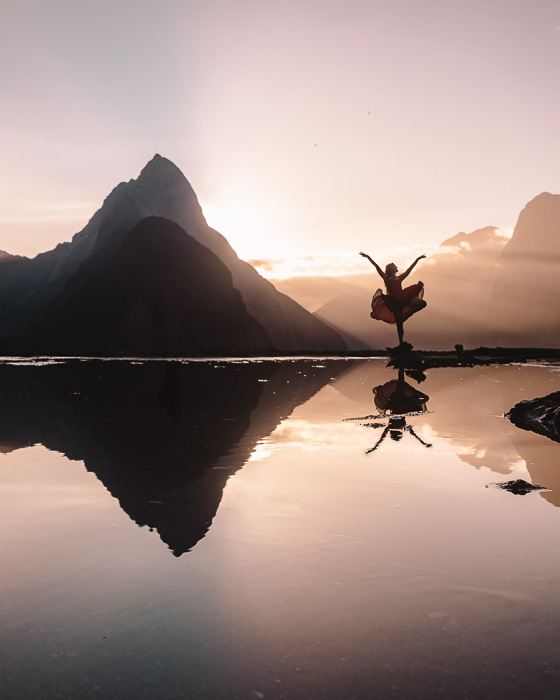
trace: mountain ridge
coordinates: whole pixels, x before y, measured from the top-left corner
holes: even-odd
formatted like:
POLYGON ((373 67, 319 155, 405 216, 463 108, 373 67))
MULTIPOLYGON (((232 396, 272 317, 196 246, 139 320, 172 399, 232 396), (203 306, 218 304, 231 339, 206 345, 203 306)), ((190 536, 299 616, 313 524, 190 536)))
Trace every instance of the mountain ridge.
MULTIPOLYGON (((240 260, 225 238, 207 224, 193 188, 176 165, 157 153, 143 168, 138 178, 119 183, 109 194, 85 226, 71 240, 33 258, 0 260, 4 274, 0 284, 0 335, 17 347, 17 339, 26 338, 28 348, 33 347, 33 341, 45 336, 37 331, 44 323, 48 309, 59 295, 65 296, 64 290, 90 257, 104 251, 108 261, 125 237, 144 219, 162 218, 178 225, 184 232, 206 248, 225 265, 232 277, 233 286, 240 294, 247 311, 264 330, 270 340, 268 349, 279 351, 342 351, 348 348, 338 333, 320 321, 293 300, 282 294, 247 263, 240 260)), ((252 350, 263 350, 263 344, 259 341, 252 350)), ((227 345, 219 348, 227 352, 227 345)))

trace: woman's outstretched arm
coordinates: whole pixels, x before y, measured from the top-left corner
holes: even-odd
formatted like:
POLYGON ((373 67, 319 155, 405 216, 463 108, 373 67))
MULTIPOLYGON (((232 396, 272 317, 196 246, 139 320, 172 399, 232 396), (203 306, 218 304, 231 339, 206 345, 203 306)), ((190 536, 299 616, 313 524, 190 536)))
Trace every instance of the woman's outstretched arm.
POLYGON ((416 265, 420 260, 426 258, 426 254, 419 256, 409 267, 406 271, 399 276, 401 280, 405 279, 410 273, 416 265))
POLYGON ((362 252, 358 253, 363 257, 367 258, 370 262, 376 269, 379 274, 385 283, 387 278, 385 273, 373 259, 368 255, 362 252))

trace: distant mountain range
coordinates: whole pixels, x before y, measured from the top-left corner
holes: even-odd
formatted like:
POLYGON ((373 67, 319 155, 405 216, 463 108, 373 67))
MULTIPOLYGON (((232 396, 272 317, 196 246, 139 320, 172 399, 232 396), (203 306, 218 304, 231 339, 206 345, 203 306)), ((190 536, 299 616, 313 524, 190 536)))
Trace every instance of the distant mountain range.
POLYGON ((157 154, 143 169, 138 179, 117 185, 84 229, 70 241, 32 259, 0 254, 0 352, 22 352, 30 354, 174 355, 216 352, 303 351, 346 350, 346 345, 339 334, 264 279, 248 264, 239 259, 225 238, 207 225, 193 189, 175 164, 157 154))
MULTIPOLYGON (((172 162, 156 154, 137 179, 117 185, 83 230, 70 241, 32 259, 0 253, 0 354, 181 356, 196 354, 362 350, 396 344, 395 328, 369 318, 372 293, 383 284, 373 269, 364 261, 364 274, 338 278, 312 277, 270 282, 238 257, 223 236, 208 226, 191 185, 172 162)), ((560 195, 542 193, 525 206, 509 242, 497 228, 491 226, 469 233, 460 233, 442 242, 441 250, 416 268, 409 281, 424 280, 427 308, 407 321, 405 335, 417 348, 444 349, 460 343, 467 347, 489 345, 560 348, 560 195)), ((363 246, 375 259, 375 251, 363 246)))
MULTIPOLYGON (((405 337, 418 348, 433 349, 448 349, 459 343, 466 347, 489 346, 518 347, 560 347, 560 195, 543 193, 528 203, 521 213, 511 239, 507 239, 499 229, 491 226, 469 233, 460 233, 442 242, 440 250, 418 266, 404 284, 424 281, 427 308, 411 318, 405 325, 405 337)), ((383 283, 373 268, 364 263, 367 267, 363 274, 338 278, 311 278, 273 281, 278 288, 309 306, 315 316, 336 329, 345 339, 350 349, 382 348, 396 343, 396 328, 369 318, 371 295, 383 283)), ((375 250, 364 248, 375 259, 375 250)), ((383 265, 390 261, 376 260, 383 265)))

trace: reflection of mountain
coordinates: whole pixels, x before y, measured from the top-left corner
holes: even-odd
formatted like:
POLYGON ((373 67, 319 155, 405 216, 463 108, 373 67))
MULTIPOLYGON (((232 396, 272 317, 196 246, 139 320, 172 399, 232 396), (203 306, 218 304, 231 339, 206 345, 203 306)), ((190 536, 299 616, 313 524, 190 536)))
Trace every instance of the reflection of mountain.
POLYGON ((199 348, 204 351, 241 349, 248 350, 345 350, 345 345, 339 335, 265 280, 248 264, 239 259, 224 237, 207 225, 193 189, 178 168, 168 160, 157 155, 144 168, 137 180, 117 185, 83 230, 70 241, 32 259, 6 255, 0 257, 0 332, 6 352, 69 354, 73 352, 135 354, 188 353, 199 348), (122 320, 131 325, 131 334, 126 335, 122 320), (81 316, 82 303, 86 303, 85 316, 81 316))
POLYGON ((556 447, 553 451, 547 441, 560 442, 560 407, 560 392, 555 392, 546 396, 520 402, 513 406, 507 414, 508 419, 520 429, 534 432, 544 437, 544 440, 527 440, 523 438, 523 433, 517 433, 514 441, 520 454, 525 460, 534 483, 541 483, 551 490, 542 494, 544 498, 555 505, 560 507, 560 474, 555 457, 557 453, 556 447))
POLYGON ((78 361, 42 366, 0 365, 0 449, 11 450, 40 443, 75 460, 83 460, 88 470, 93 471, 136 524, 154 527, 176 556, 191 549, 206 533, 218 508, 227 479, 246 462, 259 439, 267 435, 300 404, 308 399, 346 365, 331 361, 314 367, 312 362, 300 360, 291 362, 228 363, 212 362, 163 362, 133 363, 113 361, 78 361))
POLYGON ((549 392, 553 381, 552 374, 539 367, 507 365, 433 371, 429 375, 432 413, 428 418, 434 433, 447 439, 461 460, 478 469, 485 468, 502 475, 508 475, 514 469, 527 468, 531 482, 545 487, 550 490, 539 495, 555 505, 560 506, 560 473, 558 465, 560 446, 543 436, 532 434, 515 426, 504 417, 505 413, 525 395, 541 395, 549 392))
POLYGON ((512 442, 521 458, 525 461, 531 483, 541 485, 548 490, 540 493, 541 497, 556 507, 560 507, 560 471, 558 467, 558 447, 551 443, 543 436, 536 436, 532 439, 526 439, 519 429, 512 437, 512 442))

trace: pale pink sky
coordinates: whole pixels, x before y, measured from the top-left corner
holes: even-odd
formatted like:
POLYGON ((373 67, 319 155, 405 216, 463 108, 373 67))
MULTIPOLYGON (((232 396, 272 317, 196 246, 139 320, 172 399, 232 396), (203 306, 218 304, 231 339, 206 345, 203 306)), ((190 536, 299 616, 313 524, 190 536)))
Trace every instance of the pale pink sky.
POLYGON ((222 231, 243 258, 324 255, 326 259, 342 259, 364 249, 374 255, 399 246, 433 246, 457 232, 489 225, 512 228, 522 207, 541 191, 560 192, 560 89, 560 0, 423 0, 295 0, 96 0, 95 4, 70 0, 20 0, 0 5, 0 75, 1 81, 0 250, 33 256, 78 232, 118 182, 135 177, 156 151, 176 162, 194 187, 210 224, 222 231))

